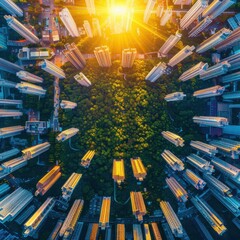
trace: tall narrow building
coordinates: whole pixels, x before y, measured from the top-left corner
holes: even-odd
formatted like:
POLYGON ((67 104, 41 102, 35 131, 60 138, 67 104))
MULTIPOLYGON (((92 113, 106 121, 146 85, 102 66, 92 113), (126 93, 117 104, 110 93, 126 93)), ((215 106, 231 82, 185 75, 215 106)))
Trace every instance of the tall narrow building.
POLYGON ((209 17, 204 18, 202 21, 201 21, 193 28, 189 31, 188 36, 191 37, 196 37, 201 33, 212 23, 212 19, 209 17))
POLYGON ((26 71, 20 71, 16 73, 16 76, 25 81, 36 83, 41 83, 43 82, 43 78, 37 76, 33 74, 26 71))
POLYGON ((186 169, 184 173, 183 174, 183 175, 188 182, 192 185, 198 190, 204 190, 202 189, 206 186, 206 182, 197 175, 192 171, 188 169, 186 169))
POLYGON ((63 142, 67 140, 76 135, 79 131, 79 129, 77 128, 69 128, 69 129, 62 131, 56 138, 56 140, 60 142, 60 141, 63 142))
POLYGON ((133 65, 135 59, 137 55, 137 51, 136 48, 130 48, 126 49, 123 49, 122 54, 122 60, 121 64, 123 68, 131 68, 133 65))
POLYGON ((211 146, 213 145, 208 144, 198 141, 193 141, 193 139, 190 143, 190 146, 194 149, 210 156, 211 157, 215 156, 218 152, 217 147, 211 146))
POLYGON ((99 21, 99 19, 97 18, 93 18, 92 21, 93 35, 94 36, 102 37, 100 36, 102 36, 102 32, 101 27, 99 21))
POLYGON ((119 184, 119 185, 125 180, 125 176, 124 161, 123 159, 118 159, 120 160, 114 159, 113 162, 112 176, 113 180, 119 184))
POLYGON ((64 25, 68 31, 70 35, 70 36, 74 37, 78 37, 80 36, 78 28, 69 10, 67 9, 69 8, 64 8, 59 12, 59 16, 62 21, 64 25))
POLYGON ((19 125, 15 126, 0 128, 0 139, 2 139, 15 136, 19 134, 23 131, 24 131, 24 127, 19 125))
POLYGON ((160 22, 160 26, 165 26, 166 24, 170 19, 172 16, 172 12, 173 14, 172 8, 166 8, 168 9, 164 10, 163 16, 161 17, 160 22))
POLYGON ((101 209, 99 221, 99 227, 103 230, 104 230, 109 227, 110 211, 111 201, 111 197, 103 197, 101 209))
POLYGON ((164 71, 168 68, 167 67, 166 63, 162 62, 160 62, 155 66, 154 66, 152 70, 149 72, 145 78, 145 80, 147 80, 151 82, 154 82, 166 72, 164 71))
POLYGON ((7 109, 0 109, 0 118, 5 117, 19 117, 23 115, 24 114, 20 111, 13 109, 15 110, 7 109))
POLYGON ((45 96, 46 92, 47 91, 40 86, 30 83, 24 82, 23 81, 21 82, 16 85, 16 89, 20 90, 19 91, 19 92, 31 95, 35 95, 41 97, 45 96))
POLYGON ((22 151, 23 157, 28 160, 40 155, 41 154, 47 151, 50 147, 50 143, 48 142, 43 142, 45 143, 38 144, 34 146, 27 148, 23 150, 22 151))
POLYGON ((92 38, 93 38, 93 34, 91 26, 89 22, 90 21, 84 20, 83 26, 86 33, 87 37, 92 38))
POLYGON ((91 15, 95 15, 96 13, 95 5, 94 0, 85 0, 86 6, 89 14, 91 15))
POLYGON ((169 60, 168 65, 172 67, 179 63, 187 57, 191 55, 194 52, 192 51, 196 48, 193 46, 189 46, 187 45, 169 60))
POLYGON ((23 10, 19 7, 11 0, 1 0, 0 3, 0 7, 1 7, 11 15, 14 16, 23 17, 23 10))
POLYGON ((180 25, 181 29, 184 29, 189 27, 201 14, 208 5, 208 1, 206 0, 197 0, 196 2, 188 11, 180 21, 180 25))
POLYGON ((162 131, 161 133, 164 138, 172 143, 176 146, 178 147, 179 146, 183 147, 184 145, 184 138, 183 140, 180 136, 173 133, 169 131, 162 131))
POLYGON ((79 84, 83 86, 88 87, 92 85, 91 81, 81 72, 80 73, 74 76, 74 78, 79 84))
POLYGON ((131 163, 134 176, 137 180, 142 181, 146 177, 147 173, 145 168, 143 164, 141 159, 138 157, 136 158, 131 158, 131 163))
POLYGON ((148 0, 144 13, 144 17, 143 21, 144 23, 148 23, 150 17, 153 9, 157 1, 155 0, 148 0))
POLYGON ((56 77, 61 79, 65 78, 65 74, 63 70, 59 67, 53 63, 47 60, 45 60, 41 62, 40 65, 42 69, 43 70, 56 77))
POLYGON ((12 16, 6 15, 4 17, 7 22, 8 26, 14 30, 20 35, 31 43, 37 43, 41 40, 33 33, 21 23, 16 19, 12 16))
POLYGON ((180 171, 184 170, 184 163, 177 157, 171 152, 168 150, 164 150, 164 151, 161 155, 168 165, 175 171, 180 171))
POLYGON ((177 43, 178 42, 179 42, 182 36, 182 33, 181 35, 178 31, 174 34, 176 35, 170 35, 170 36, 165 42, 161 48, 159 49, 158 54, 158 55, 162 57, 166 57, 168 53, 177 43))
POLYGON ((231 33, 231 30, 224 28, 223 28, 216 33, 207 39, 202 42, 196 49, 196 52, 199 53, 203 53, 219 44, 224 40, 228 38, 228 37, 231 33))
POLYGON ((100 47, 96 47, 94 51, 95 56, 100 67, 110 67, 112 65, 111 58, 111 52, 110 52, 108 47, 106 46, 102 46, 100 47))
POLYGON ((180 101, 183 100, 186 95, 187 94, 185 94, 182 92, 173 92, 175 93, 168 94, 163 98, 168 102, 176 101, 180 101))
POLYGON ((15 74, 19 71, 21 71, 24 69, 18 65, 8 61, 2 58, 0 58, 0 70, 5 71, 10 73, 15 74))
POLYGON ((182 74, 179 78, 179 80, 184 81, 186 81, 195 77, 199 75, 203 72, 207 70, 208 66, 208 64, 206 63, 201 62, 197 64, 192 67, 183 73, 182 74))
POLYGON ((196 123, 201 124, 199 125, 204 126, 221 127, 225 127, 223 126, 228 125, 228 120, 227 118, 211 116, 194 116, 193 118, 193 122, 196 123))
POLYGON ((86 151, 88 152, 82 157, 80 165, 86 168, 87 168, 89 167, 92 160, 95 154, 95 151, 93 150, 88 150, 90 151, 86 151))
POLYGON ((130 192, 130 196, 132 208, 133 216, 134 214, 137 220, 138 218, 138 221, 143 221, 143 217, 147 212, 143 197, 141 192, 130 192))
POLYGON ((64 55, 71 64, 73 64, 74 67, 78 69, 83 69, 86 65, 86 61, 83 55, 79 49, 76 45, 75 43, 70 43, 72 44, 67 43, 66 45, 65 43, 65 50, 63 50, 63 53, 64 55))
POLYGON ((60 104, 60 107, 63 109, 73 109, 77 107, 77 103, 76 103, 69 101, 66 100, 62 100, 60 104))
POLYGON ((199 98, 205 98, 209 97, 218 96, 223 94, 225 90, 225 87, 219 86, 221 85, 216 85, 216 86, 204 89, 199 90, 194 92, 193 95, 194 97, 199 98))

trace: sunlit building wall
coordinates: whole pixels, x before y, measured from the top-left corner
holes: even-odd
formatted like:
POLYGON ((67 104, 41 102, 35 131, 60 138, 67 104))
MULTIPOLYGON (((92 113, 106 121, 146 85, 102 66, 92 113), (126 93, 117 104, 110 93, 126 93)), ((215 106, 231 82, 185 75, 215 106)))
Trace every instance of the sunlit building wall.
POLYGON ((179 202, 183 202, 185 203, 188 199, 188 195, 186 191, 178 182, 175 178, 171 177, 167 178, 165 180, 169 188, 172 192, 176 198, 179 202))
POLYGON ((125 225, 123 224, 117 224, 117 228, 116 232, 117 238, 119 240, 125 240, 125 225))
POLYGON ((160 18, 161 18, 164 12, 164 6, 160 4, 158 4, 156 11, 156 16, 160 18))
POLYGON ((42 97, 46 94, 46 90, 44 89, 40 86, 25 82, 21 82, 17 84, 16 87, 19 91, 19 92, 31 95, 35 95, 41 97, 42 97))
POLYGON ((199 141, 191 141, 190 144, 190 146, 194 149, 210 156, 211 157, 215 156, 218 152, 217 147, 213 146, 209 144, 204 143, 199 141))
POLYGON ((216 86, 204 89, 199 90, 194 92, 193 95, 194 97, 199 98, 205 98, 209 97, 218 96, 223 94, 225 90, 225 87, 219 86, 221 85, 216 85, 216 86))
POLYGON ((179 63, 187 57, 191 55, 194 52, 192 51, 196 48, 193 46, 189 46, 187 45, 169 60, 168 65, 172 67, 179 63))
POLYGON ((182 74, 179 78, 179 80, 184 81, 186 81, 199 75, 203 72, 208 68, 208 64, 206 63, 201 62, 195 65, 194 66, 183 73, 182 74))
POLYGON ((101 37, 102 35, 101 27, 99 21, 99 19, 95 18, 93 18, 92 21, 93 35, 93 36, 97 36, 101 37))
POLYGON ((222 62, 221 62, 210 67, 203 72, 200 73, 200 79, 203 80, 207 80, 212 78, 217 77, 224 74, 228 72, 228 70, 231 65, 226 61, 222 62))
POLYGON ((146 170, 143 164, 141 159, 138 157, 136 158, 131 158, 131 163, 134 176, 137 180, 142 181, 143 181, 147 174, 146 170))
POLYGON ((75 22, 70 12, 67 8, 63 8, 65 9, 62 9, 59 13, 60 18, 71 36, 74 37, 78 37, 80 36, 79 31, 75 22))
POLYGON ((188 36, 191 37, 196 37, 202 32, 212 23, 212 19, 209 17, 204 18, 202 21, 201 21, 193 28, 189 31, 188 36))
POLYGON ((130 196, 132 209, 133 214, 136 218, 139 221, 143 221, 143 217, 147 212, 143 197, 141 192, 130 192, 130 196))
POLYGON ((69 101, 66 100, 62 100, 60 104, 60 107, 63 109, 73 109, 77 107, 77 103, 76 103, 69 101))
POLYGON ((187 5, 191 5, 192 4, 192 0, 173 0, 173 4, 176 5, 182 5, 180 6, 187 5))
POLYGON ((172 9, 173 8, 166 8, 168 9, 164 10, 164 14, 162 16, 160 20, 160 26, 165 26, 168 21, 169 21, 172 16, 172 12, 173 14, 172 9))
POLYGON ((100 47, 96 47, 94 51, 95 56, 100 67, 110 67, 112 65, 111 58, 111 54, 108 47, 106 46, 102 46, 100 47))
POLYGON ((188 169, 186 169, 184 173, 183 174, 183 175, 187 181, 197 189, 200 190, 198 189, 202 190, 206 185, 206 182, 198 176, 195 173, 188 169))
POLYGON ((194 116, 193 119, 194 123, 197 123, 201 125, 201 126, 205 126, 220 127, 225 127, 223 126, 228 125, 228 119, 226 118, 220 117, 204 116, 194 116))
POLYGON ((21 23, 18 20, 11 16, 7 15, 4 16, 4 17, 7 22, 8 26, 14 30, 20 35, 30 42, 33 43, 38 43, 40 41, 38 37, 27 28, 21 23))
POLYGON ((2 58, 0 58, 0 70, 15 74, 19 71, 23 70, 23 68, 16 64, 10 62, 2 58))
POLYGON ((173 209, 172 208, 169 202, 163 201, 160 202, 160 207, 166 219, 171 230, 175 237, 182 237, 183 235, 183 229, 182 225, 173 209))
POLYGON ((7 37, 6 36, 2 34, 1 36, 0 34, 0 51, 2 50, 6 51, 4 50, 7 50, 7 37))
POLYGON ((184 170, 184 165, 182 161, 171 152, 168 150, 164 150, 164 151, 161 155, 163 158, 171 168, 175 171, 180 171, 184 170))
POLYGON ((155 238, 155 239, 160 240, 162 240, 162 237, 159 230, 158 226, 156 222, 152 222, 150 223, 152 227, 152 231, 155 238))
POLYGON ((24 127, 22 126, 10 126, 12 127, 8 127, 0 128, 0 139, 11 137, 15 136, 19 134, 23 131, 24 131, 24 127))
POLYGON ((196 52, 199 53, 203 53, 219 44, 224 40, 228 38, 228 37, 231 33, 231 31, 229 29, 223 28, 222 29, 207 39, 202 42, 196 49, 196 52))
POLYGON ((143 236, 141 226, 140 224, 133 224, 133 240, 143 240, 143 236))
POLYGON ((11 0, 1 0, 0 3, 0 7, 1 7, 6 11, 13 16, 23 17, 23 10, 19 7, 11 0))
POLYGON ((159 56, 165 57, 165 55, 166 57, 168 53, 177 43, 178 42, 179 42, 182 36, 183 35, 178 32, 177 31, 175 35, 170 35, 170 36, 159 50, 158 52, 159 56))
POLYGON ((240 79, 240 72, 236 72, 234 73, 228 74, 224 76, 220 77, 221 82, 226 83, 234 82, 235 81, 239 81, 240 79))
POLYGON ((82 157, 81 162, 81 166, 82 166, 86 168, 87 168, 89 167, 92 160, 95 154, 95 151, 94 150, 90 150, 82 157))
POLYGON ((79 131, 79 129, 77 128, 69 128, 69 129, 62 131, 56 138, 57 141, 59 141, 63 142, 67 140, 76 135, 79 131))
POLYGON ((162 62, 160 62, 155 66, 154 66, 152 70, 149 72, 145 78, 145 80, 149 80, 150 82, 154 82, 166 72, 164 71, 168 68, 167 67, 166 63, 162 62))
POLYGON ((121 64, 123 68, 131 68, 133 65, 135 59, 137 55, 137 51, 136 48, 127 48, 129 49, 124 49, 122 52, 122 60, 121 64))
POLYGON ((85 0, 86 6, 89 14, 91 15, 95 15, 96 13, 95 5, 94 0, 85 0))
POLYGON ((0 161, 2 161, 15 155, 19 153, 20 152, 19 149, 15 148, 13 148, 4 152, 1 152, 0 155, 0 161))
POLYGON ((39 144, 25 149, 21 151, 23 155, 24 158, 26 159, 30 159, 40 155, 41 154, 47 151, 50 147, 50 143, 49 142, 46 142, 39 144))
POLYGON ((157 1, 155 0, 148 0, 147 5, 144 12, 144 20, 143 18, 144 23, 148 23, 150 17, 153 9, 157 1))
POLYGON ((23 113, 17 110, 4 109, 0 109, 0 118, 3 117, 19 117, 23 115, 23 113))
POLYGON ((173 92, 175 93, 168 94, 163 98, 168 102, 176 101, 180 101, 183 100, 186 95, 187 94, 185 94, 182 92, 173 92))
POLYGON ((192 197, 191 200, 193 204, 201 214, 211 226, 219 235, 222 235, 227 229, 224 225, 222 221, 216 215, 211 209, 211 207, 204 201, 199 198, 200 197, 194 196, 196 197, 192 197))
POLYGON ((27 81, 35 83, 42 83, 43 81, 43 79, 42 78, 30 73, 26 71, 20 71, 16 73, 16 76, 25 81, 27 81))
POLYGON ((180 25, 181 29, 184 29, 189 27, 201 14, 208 5, 208 1, 206 0, 197 0, 197 1, 188 11, 180 21, 180 25))
POLYGON ((176 146, 178 147, 179 146, 183 147, 184 145, 184 141, 180 136, 173 133, 169 131, 162 131, 161 133, 164 138, 175 145, 176 146))
POLYGON ((198 170, 207 174, 212 174, 215 170, 214 171, 214 166, 210 164, 210 162, 195 154, 189 154, 191 155, 187 156, 187 162, 191 164, 193 166, 198 170))
POLYGON ((223 97, 224 100, 230 100, 239 99, 240 97, 240 91, 235 91, 237 92, 230 92, 224 93, 222 97, 223 97))
POLYGON ((81 72, 80 73, 74 76, 74 79, 81 85, 87 87, 91 86, 92 84, 88 78, 81 72))
POLYGON ((39 230, 43 223, 46 219, 52 209, 53 209, 55 202, 54 198, 47 198, 47 199, 40 207, 27 221, 24 225, 23 236, 26 237, 33 237, 39 230))
POLYGON ((8 99, 0 99, 0 105, 8 106, 13 105, 17 107, 18 108, 22 108, 23 101, 22 100, 8 99))
POLYGON ((93 38, 93 34, 90 23, 88 22, 90 21, 84 20, 83 26, 85 30, 87 37, 92 38, 93 38))
POLYGON ((125 179, 125 173, 124 164, 124 160, 122 159, 116 160, 118 159, 114 159, 113 164, 112 177, 116 183, 117 182, 120 185, 125 179))
POLYGON ((44 61, 40 63, 40 65, 42 69, 43 70, 56 77, 61 78, 59 79, 65 78, 65 74, 63 70, 59 67, 53 63, 47 60, 44 60, 44 61))
POLYGON ((99 221, 99 227, 103 230, 104 230, 108 227, 109 227, 110 210, 111 202, 111 197, 103 197, 103 199, 101 209, 99 221))

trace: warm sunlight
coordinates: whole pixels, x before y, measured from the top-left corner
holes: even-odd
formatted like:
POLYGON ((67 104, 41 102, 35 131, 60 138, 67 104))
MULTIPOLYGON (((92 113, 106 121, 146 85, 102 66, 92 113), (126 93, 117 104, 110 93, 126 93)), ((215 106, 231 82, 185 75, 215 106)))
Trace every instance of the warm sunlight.
POLYGON ((115 6, 111 7, 109 11, 110 11, 110 14, 115 15, 123 15, 127 12, 127 8, 123 6, 115 6))

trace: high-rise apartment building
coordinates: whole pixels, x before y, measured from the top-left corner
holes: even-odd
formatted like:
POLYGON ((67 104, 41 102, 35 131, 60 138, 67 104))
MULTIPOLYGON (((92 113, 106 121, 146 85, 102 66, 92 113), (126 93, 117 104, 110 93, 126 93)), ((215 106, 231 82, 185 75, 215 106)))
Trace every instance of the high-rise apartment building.
POLYGON ((23 17, 23 10, 19 7, 11 0, 1 0, 0 3, 0 7, 1 7, 6 11, 13 16, 23 17))
POLYGON ((131 158, 131 163, 134 176, 137 180, 142 181, 143 181, 147 174, 146 170, 143 164, 141 159, 138 157, 136 158, 131 158))
POLYGON ((76 135, 79 131, 79 129, 77 128, 69 128, 69 129, 62 131, 56 138, 56 140, 63 142, 76 135))
POLYGON ((120 185, 125 179, 125 173, 124 164, 124 160, 122 159, 114 159, 113 162, 112 177, 116 183, 117 182, 120 185))
POLYGON ((213 211, 209 205, 203 200, 196 196, 194 197, 192 197, 191 200, 193 204, 201 214, 211 226, 219 235, 222 235, 227 229, 224 225, 222 221, 219 218, 213 211))
POLYGON ((150 17, 153 9, 157 1, 155 0, 148 0, 144 13, 143 23, 144 21, 144 23, 148 23, 150 17))
POLYGON ((6 36, 2 34, 1 36, 0 34, 0 51, 4 51, 7 50, 7 37, 6 36))
POLYGON ((39 230, 43 223, 46 219, 53 208, 55 204, 55 202, 54 198, 47 198, 47 199, 40 207, 27 221, 24 225, 24 229, 23 234, 24 237, 33 237, 39 230))
POLYGON ((218 149, 218 152, 224 156, 227 156, 233 159, 239 159, 240 153, 240 142, 230 139, 225 138, 221 138, 221 139, 212 140, 211 139, 210 144, 218 149))
POLYGON ((212 19, 209 17, 204 18, 202 21, 201 21, 193 28, 189 31, 188 36, 191 37, 196 37, 202 32, 212 23, 212 19))
POLYGON ((74 78, 79 84, 83 86, 88 87, 92 85, 91 81, 81 72, 80 73, 74 76, 74 78))
POLYGON ((133 214, 136 218, 139 221, 143 221, 143 217, 147 212, 143 197, 141 192, 130 192, 130 196, 132 209, 133 214))
POLYGON ((103 197, 101 209, 99 221, 99 227, 103 230, 104 230, 109 227, 110 210, 111 201, 111 197, 103 197))
POLYGON ((202 179, 196 174, 192 171, 188 169, 186 169, 184 173, 183 174, 183 175, 188 182, 198 190, 203 190, 206 185, 206 182, 202 179))
POLYGON ((173 0, 173 4, 176 5, 182 5, 180 6, 187 5, 191 5, 192 4, 192 0, 173 0))
POLYGON ((68 43, 64 45, 66 46, 64 47, 67 49, 63 50, 64 57, 65 56, 69 62, 71 62, 75 68, 79 69, 83 69, 85 67, 86 63, 86 61, 83 55, 79 49, 74 42, 70 44, 68 43))
POLYGON ((101 37, 102 35, 101 27, 99 21, 99 19, 97 18, 93 18, 92 21, 93 35, 93 36, 97 36, 101 37))
POLYGON ((0 109, 0 118, 3 117, 19 117, 23 115, 23 113, 17 110, 4 109, 0 109))
POLYGON ((32 201, 33 197, 32 193, 20 187, 15 190, 15 191, 8 195, 2 200, 0 202, 0 223, 2 223, 2 224, 6 222, 12 221, 26 206, 32 201))
POLYGON ((90 21, 84 20, 83 26, 86 33, 87 37, 92 38, 93 38, 93 34, 90 23, 88 22, 90 21))
POLYGON ((46 94, 46 90, 44 89, 40 86, 25 82, 21 81, 23 82, 18 83, 16 86, 16 88, 20 91, 18 92, 25 93, 31 95, 35 95, 41 97, 42 97, 46 94))
POLYGON ((167 131, 162 131, 161 133, 164 138, 175 145, 176 146, 178 147, 179 146, 183 147, 184 145, 184 140, 179 136, 171 132, 167 131))
POLYGON ((111 60, 111 52, 110 52, 108 47, 106 46, 102 46, 100 47, 96 47, 94 51, 95 56, 99 65, 99 66, 104 67, 110 67, 112 65, 111 60))
POLYGON ((229 67, 232 66, 227 62, 229 61, 223 61, 225 62, 221 62, 214 65, 210 67, 203 72, 200 73, 200 79, 202 80, 206 80, 216 77, 220 76, 228 72, 229 67))
POLYGON ((0 155, 0 161, 2 161, 13 156, 18 154, 20 152, 19 149, 15 148, 13 148, 4 152, 1 152, 0 155))
POLYGON ((164 12, 164 6, 162 4, 158 4, 156 11, 156 16, 160 18, 161 18, 164 12))
POLYGON ((178 43, 176 42, 179 42, 182 36, 182 34, 177 31, 175 35, 170 35, 170 36, 165 42, 161 48, 160 48, 158 52, 158 56, 163 57, 167 56, 168 52, 178 43))
POLYGON ((91 150, 87 151, 87 153, 82 157, 81 162, 81 166, 86 167, 84 168, 88 168, 89 167, 92 160, 95 154, 95 151, 94 150, 91 150))
POLYGON ((231 32, 230 36, 226 39, 216 46, 217 51, 220 52, 225 50, 234 46, 237 46, 239 42, 240 32, 240 27, 237 28, 231 32))
POLYGON ((199 141, 191 141, 190 144, 190 146, 194 149, 210 156, 211 157, 215 156, 218 152, 217 147, 213 146, 209 144, 204 143, 199 141))
POLYGON ((193 118, 193 122, 196 123, 200 124, 200 126, 204 126, 221 127, 225 127, 223 126, 228 125, 228 119, 226 118, 220 117, 204 116, 194 116, 193 118))
POLYGON ((211 162, 215 167, 218 170, 235 182, 238 183, 240 183, 240 169, 216 157, 214 157, 211 161, 211 162))
POLYGON ((212 18, 210 19, 215 19, 217 17, 221 14, 232 5, 236 3, 236 0, 215 0, 204 10, 203 14, 203 18, 204 17, 208 16, 212 18))
POLYGON ((179 63, 187 57, 191 55, 194 52, 192 51, 196 48, 193 46, 191 46, 191 47, 187 45, 169 60, 168 65, 172 67, 179 63))
POLYGON ((10 62, 4 59, 0 58, 0 70, 15 74, 19 71, 23 70, 22 67, 21 67, 18 65, 10 62))
POLYGON ((164 10, 163 16, 161 17, 160 22, 160 26, 165 26, 166 24, 170 19, 172 16, 172 12, 173 14, 172 8, 166 8, 168 9, 164 10))
POLYGON ((232 191, 228 186, 215 177, 211 175, 208 175, 204 174, 204 178, 206 181, 209 188, 212 188, 220 193, 224 196, 231 197, 233 196, 232 191))
POLYGON ((180 25, 181 29, 184 29, 189 27, 201 14, 208 5, 208 1, 206 0, 197 0, 196 2, 188 11, 180 21, 180 25))
POLYGON ((59 16, 62 21, 64 25, 68 31, 70 35, 70 36, 74 37, 78 37, 80 36, 78 28, 70 12, 67 8, 63 8, 59 13, 59 16))
POLYGON ((237 92, 230 92, 224 93, 222 97, 223 97, 224 100, 230 100, 239 99, 240 97, 240 91, 235 91, 237 92))
POLYGON ((43 82, 43 78, 37 76, 26 71, 20 71, 16 73, 16 76, 25 81, 36 83, 41 83, 43 82))
POLYGON ((42 69, 43 70, 56 77, 61 79, 65 78, 65 74, 63 70, 59 67, 53 63, 47 60, 45 60, 41 62, 40 65, 42 69))
POLYGON ((188 198, 188 193, 186 191, 178 182, 174 177, 168 177, 170 178, 166 178, 165 180, 169 188, 172 192, 176 198, 179 202, 185 202, 183 203, 187 202, 188 198))
POLYGON ((24 127, 22 126, 21 126, 17 125, 19 126, 15 126, 0 128, 0 139, 11 137, 15 136, 19 134, 23 131, 24 131, 24 127))
POLYGON ((228 38, 231 33, 231 30, 224 28, 223 28, 216 33, 207 39, 202 42, 196 49, 196 52, 199 53, 203 53, 219 44, 224 40, 228 38))
POLYGON ((48 151, 50 147, 50 143, 49 142, 45 142, 40 144, 24 149, 25 150, 22 150, 23 157, 28 160, 29 159, 33 158, 40 155, 42 153, 48 151))
POLYGON ((223 84, 232 82, 236 81, 240 81, 240 72, 233 72, 235 73, 228 74, 224 76, 223 76, 219 79, 221 79, 221 82, 225 83, 223 84))
POLYGON ((214 171, 214 166, 210 164, 210 162, 195 154, 189 154, 191 155, 187 156, 187 162, 191 164, 193 166, 198 170, 207 174, 212 174, 215 170, 214 171))
POLYGON ((85 0, 86 6, 89 14, 91 15, 95 15, 96 13, 95 5, 94 0, 85 0))
POLYGON ((171 152, 168 150, 164 150, 164 151, 161 155, 163 158, 171 168, 175 171, 180 171, 184 170, 184 163, 177 157, 171 152))
POLYGON ((133 240, 141 240, 145 239, 143 237, 142 229, 140 224, 133 224, 133 240))
POLYGON ((17 107, 15 108, 22 108, 23 101, 22 100, 4 99, 0 99, 0 105, 8 106, 12 106, 13 105, 17 107))
POLYGON ((44 177, 39 180, 36 186, 37 190, 36 190, 35 195, 36 197, 39 193, 42 196, 55 184, 57 180, 61 177, 60 166, 54 166, 44 177))
POLYGON ((66 199, 64 200, 69 201, 74 190, 77 186, 82 176, 82 174, 76 173, 75 172, 71 174, 71 175, 68 179, 64 184, 61 189, 62 191, 62 195, 63 199, 66 199))
POLYGON ((195 77, 199 75, 206 70, 207 70, 208 66, 208 64, 206 63, 201 62, 197 64, 192 67, 183 73, 179 78, 179 80, 184 81, 186 81, 195 77))
POLYGON ((218 96, 223 94, 225 90, 225 87, 219 86, 221 85, 216 85, 216 86, 204 89, 198 90, 193 93, 193 96, 197 98, 205 98, 209 97, 218 96))
POLYGON ((160 207, 166 219, 171 230, 175 237, 182 237, 183 235, 183 229, 182 225, 173 209, 172 208, 169 202, 163 201, 160 202, 160 207))
POLYGON ((62 100, 60 104, 60 107, 63 109, 73 109, 77 107, 77 103, 76 103, 69 101, 66 100, 62 100))
POLYGON ((156 240, 162 240, 162 237, 159 230, 158 226, 156 222, 152 222, 150 223, 152 227, 152 231, 154 236, 156 240))
POLYGON ((118 240, 125 240, 125 225, 123 224, 117 224, 116 236, 118 240))
POLYGON ((173 92, 175 93, 167 94, 164 98, 167 102, 178 101, 184 100, 182 99, 187 95, 182 92, 173 92))
POLYGON ((122 54, 122 60, 121 64, 123 68, 131 68, 133 65, 135 58, 136 60, 137 52, 136 48, 129 48, 127 49, 123 49, 122 54))
POLYGON ((40 41, 39 38, 26 27, 16 19, 12 16, 6 15, 4 17, 7 22, 8 26, 14 30, 20 35, 31 43, 38 43, 40 41))
POLYGON ((155 66, 154 66, 152 70, 149 72, 145 78, 145 80, 149 80, 150 82, 154 82, 166 72, 164 71, 168 68, 167 67, 166 63, 162 62, 160 62, 155 66))
POLYGON ((77 223, 78 219, 79 218, 83 208, 84 202, 84 200, 80 199, 76 199, 73 204, 62 226, 59 232, 59 236, 63 238, 64 239, 71 239, 71 237, 73 233, 77 223))

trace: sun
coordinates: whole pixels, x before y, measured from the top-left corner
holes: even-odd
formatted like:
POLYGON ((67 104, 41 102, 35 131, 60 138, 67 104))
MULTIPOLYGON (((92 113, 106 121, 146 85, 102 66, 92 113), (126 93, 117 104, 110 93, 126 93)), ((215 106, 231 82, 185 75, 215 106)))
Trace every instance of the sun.
POLYGON ((127 12, 127 8, 124 6, 112 6, 109 11, 111 15, 123 15, 127 12))

